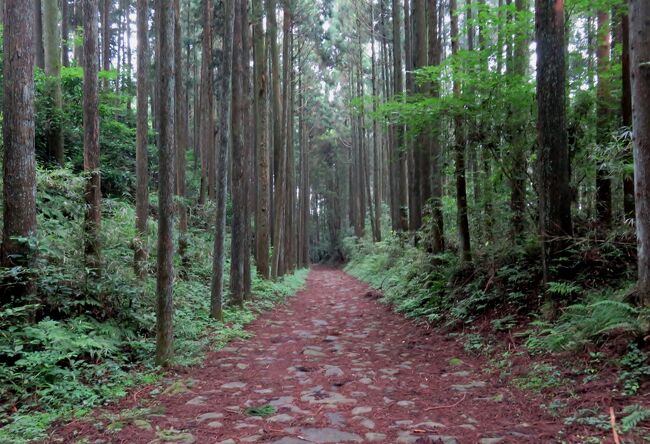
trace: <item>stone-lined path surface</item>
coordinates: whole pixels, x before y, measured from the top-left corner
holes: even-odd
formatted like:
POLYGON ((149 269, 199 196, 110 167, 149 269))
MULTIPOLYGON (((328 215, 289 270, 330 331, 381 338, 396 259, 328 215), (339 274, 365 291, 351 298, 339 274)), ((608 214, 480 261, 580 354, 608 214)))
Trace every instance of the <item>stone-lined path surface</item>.
POLYGON ((484 360, 465 356, 460 345, 453 339, 406 320, 367 295, 369 287, 339 270, 314 269, 308 278, 307 287, 285 305, 263 315, 250 326, 251 339, 234 341, 221 351, 210 354, 204 365, 165 382, 161 389, 138 388, 117 405, 98 412, 90 419, 69 424, 52 433, 52 442, 118 443, 213 443, 232 444, 258 442, 283 444, 366 442, 407 443, 550 443, 561 425, 549 422, 535 401, 483 372, 484 360), (274 406, 268 417, 250 416, 250 408, 274 406))

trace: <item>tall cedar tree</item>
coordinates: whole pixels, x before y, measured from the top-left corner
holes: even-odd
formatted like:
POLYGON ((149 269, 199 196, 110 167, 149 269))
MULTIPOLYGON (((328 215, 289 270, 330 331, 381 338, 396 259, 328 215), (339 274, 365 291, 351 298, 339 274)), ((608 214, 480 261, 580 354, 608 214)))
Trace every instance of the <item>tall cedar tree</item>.
POLYGON ((83 111, 84 141, 84 170, 88 176, 85 191, 85 197, 86 209, 84 226, 86 267, 90 277, 98 277, 101 273, 101 247, 100 238, 101 216, 101 191, 99 125, 98 72, 98 0, 88 0, 83 3, 84 27, 84 60, 83 111))
MULTIPOLYGON (((612 117, 611 106, 611 94, 608 76, 609 76, 611 43, 611 38, 609 12, 605 10, 597 12, 598 30, 597 69, 598 74, 597 95, 597 138, 599 144, 604 145, 608 143, 611 130, 611 121, 612 117)), ((597 166, 596 177, 596 211, 599 222, 606 228, 611 228, 612 220, 612 196, 610 172, 605 163, 597 166)))
POLYGON ((211 0, 204 0, 203 7, 203 24, 201 74, 200 99, 200 113, 199 130, 200 134, 201 180, 199 194, 199 204, 204 204, 208 196, 213 198, 214 194, 209 194, 215 190, 209 186, 215 186, 212 176, 215 172, 214 165, 215 152, 214 151, 214 119, 213 115, 214 101, 212 74, 212 4, 211 0))
POLYGON ((629 7, 629 24, 632 106, 634 159, 635 168, 636 224, 638 247, 638 289, 641 301, 644 306, 650 306, 650 3, 646 0, 630 0, 629 7))
MULTIPOLYGON (((440 125, 436 125, 433 130, 430 136, 429 144, 431 168, 430 172, 431 178, 431 205, 432 241, 430 247, 432 252, 437 254, 443 252, 445 248, 444 237, 444 223, 442 211, 443 183, 442 158, 442 149, 439 138, 440 125)), ((437 26, 438 22, 438 9, 437 0, 429 0, 428 3, 428 55, 428 61, 430 65, 439 65, 441 61, 441 50, 439 39, 437 26)), ((431 86, 431 95, 434 97, 440 97, 440 82, 434 81, 431 86)))
POLYGON ((147 0, 137 0, 137 33, 138 43, 137 66, 137 111, 136 134, 136 238, 134 243, 135 251, 134 259, 136 273, 140 278, 144 278, 146 273, 145 263, 148 256, 148 214, 149 208, 148 175, 148 79, 149 52, 148 45, 148 13, 147 0))
POLYGON ((255 223, 256 231, 256 261, 257 269, 261 276, 266 279, 270 278, 269 261, 270 233, 270 189, 269 148, 267 136, 267 56, 266 52, 263 25, 264 14, 262 0, 253 0, 254 51, 255 61, 255 84, 256 106, 255 115, 257 119, 256 144, 257 154, 257 198, 255 223))
POLYGON ((222 61, 221 94, 224 99, 219 117, 219 133, 220 139, 218 167, 217 204, 213 258, 213 270, 211 286, 211 317, 221 320, 223 315, 222 308, 222 300, 224 273, 226 217, 226 208, 229 162, 229 155, 231 144, 231 127, 232 111, 230 98, 232 93, 233 40, 234 24, 234 0, 224 0, 224 17, 222 61))
MULTIPOLYGON (((471 251, 466 184, 465 155, 465 145, 464 124, 462 116, 458 113, 454 117, 454 145, 455 167, 457 220, 459 241, 459 248, 461 260, 465 262, 471 261, 471 251)), ((460 39, 458 25, 457 4, 456 0, 450 0, 451 46, 453 55, 458 54, 460 47, 460 39)), ((454 96, 459 97, 461 93, 461 88, 460 73, 455 73, 453 84, 453 88, 454 96)))
POLYGON ((566 126, 565 87, 566 78, 565 69, 564 4, 563 0, 536 0, 537 82, 538 119, 537 124, 538 164, 539 180, 538 189, 541 232, 543 244, 543 265, 545 276, 551 261, 562 248, 565 238, 572 234, 571 202, 569 167, 569 157, 566 126))
POLYGON ((232 97, 232 189, 233 207, 231 253, 230 292, 233 303, 239 306, 243 306, 244 298, 244 262, 246 229, 245 225, 246 205, 246 200, 244 180, 245 158, 245 149, 243 129, 244 102, 243 91, 243 28, 246 18, 242 16, 241 0, 235 0, 234 15, 233 48, 232 97))
MULTIPOLYGON (((398 123, 394 129, 395 133, 391 156, 391 178, 393 181, 391 185, 393 192, 391 196, 392 206, 393 230, 398 231, 406 231, 408 228, 407 185, 406 180, 406 155, 403 149, 404 139, 404 126, 398 123)), ((401 24, 400 4, 399 0, 392 0, 393 42, 393 89, 394 95, 398 97, 402 95, 404 91, 401 37, 401 24)))
POLYGON ((158 29, 158 40, 160 52, 157 56, 161 67, 158 76, 159 106, 159 169, 160 173, 159 196, 158 244, 157 251, 157 328, 156 359, 157 365, 168 366, 173 356, 173 281, 174 277, 173 260, 174 179, 175 137, 175 114, 174 99, 175 79, 174 42, 175 10, 162 0, 157 0, 155 13, 159 16, 158 29))
MULTIPOLYGON (((31 240, 36 234, 36 182, 34 100, 34 25, 35 19, 33 3, 22 0, 5 0, 4 53, 3 139, 4 151, 3 198, 3 239, 0 258, 3 266, 10 267, 21 266, 30 268, 34 253, 31 240)), ((31 291, 31 285, 22 283, 16 290, 17 296, 22 297, 31 291)), ((8 292, 3 290, 0 304, 8 303, 8 292)))
POLYGON ((186 194, 186 153, 188 142, 188 111, 185 106, 186 102, 185 97, 186 92, 183 77, 182 54, 182 36, 180 10, 180 0, 174 0, 175 17, 174 32, 174 40, 175 82, 175 138, 176 160, 176 194, 178 197, 178 210, 179 214, 178 227, 179 233, 178 250, 184 269, 187 264, 188 259, 186 255, 187 245, 188 215, 188 209, 185 202, 186 194))
POLYGON ((47 95, 51 101, 52 105, 46 127, 46 134, 48 158, 62 166, 64 162, 64 136, 61 122, 63 110, 62 109, 63 103, 61 85, 61 34, 58 26, 59 14, 57 0, 42 0, 42 11, 44 58, 47 95))

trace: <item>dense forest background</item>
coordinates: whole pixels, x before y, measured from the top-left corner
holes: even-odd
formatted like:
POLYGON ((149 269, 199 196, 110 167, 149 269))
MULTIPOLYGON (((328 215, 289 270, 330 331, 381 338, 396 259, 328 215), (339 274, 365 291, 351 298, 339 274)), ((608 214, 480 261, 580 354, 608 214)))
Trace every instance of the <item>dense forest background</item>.
MULTIPOLYGON (((650 372, 644 336, 649 331, 650 277, 648 182, 649 8, 643 1, 415 0, 221 0, 3 0, 2 7, 4 202, 0 308, 0 426, 0 436, 35 437, 60 416, 79 414, 124 393, 128 386, 160 377, 157 368, 198 363, 207 346, 246 334, 242 325, 300 287, 310 263, 348 264, 347 271, 373 284, 399 312, 465 334, 469 351, 495 354, 514 336, 529 355, 582 352, 593 367, 613 369, 618 376, 617 397, 637 396, 650 372)), ((650 416, 650 410, 630 401, 637 422, 650 416)), ((542 380, 555 370, 539 369, 542 380)))

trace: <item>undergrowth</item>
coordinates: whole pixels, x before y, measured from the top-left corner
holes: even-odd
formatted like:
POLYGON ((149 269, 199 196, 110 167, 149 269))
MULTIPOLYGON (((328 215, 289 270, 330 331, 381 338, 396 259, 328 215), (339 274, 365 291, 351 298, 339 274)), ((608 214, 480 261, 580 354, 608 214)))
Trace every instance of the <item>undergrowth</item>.
MULTIPOLYGON (((634 300, 634 246, 628 243, 629 233, 613 233, 610 238, 597 241, 587 236, 570 250, 567 257, 552 266, 551 271, 557 278, 544 285, 539 260, 539 246, 534 243, 476 257, 472 266, 460 264, 454 255, 433 256, 400 235, 386 237, 383 242, 373 243, 365 239, 347 238, 344 242, 346 255, 349 259, 346 271, 382 292, 382 301, 407 316, 454 332, 450 334, 461 339, 466 353, 488 355, 498 371, 519 389, 536 392, 562 390, 570 383, 561 367, 543 362, 543 355, 550 357, 559 353, 571 353, 579 363, 579 356, 598 356, 597 368, 613 367, 618 376, 618 386, 611 389, 627 398, 636 395, 650 378, 650 354, 643 349, 645 335, 650 329, 650 310, 638 306, 634 300), (534 358, 523 374, 511 375, 512 363, 518 354, 534 358), (516 354, 497 347, 501 336, 508 345, 517 339, 521 345, 516 354)), ((619 411, 621 432, 640 431, 639 424, 650 419, 649 410, 630 399, 619 411)), ((567 412, 566 424, 607 425, 609 421, 585 411, 567 412)), ((586 368, 581 375, 585 384, 598 379, 596 368, 586 368)))
MULTIPOLYGON (((102 224, 103 278, 96 284, 86 282, 83 275, 82 221, 83 217, 83 180, 67 169, 38 172, 38 213, 39 232, 35 298, 26 304, 7 305, 0 313, 0 442, 17 443, 43 439, 45 430, 58 419, 85 415, 94 407, 125 395, 130 386, 154 382, 161 376, 153 361, 155 342, 155 246, 156 220, 149 223, 150 272, 143 283, 136 278, 132 269, 133 253, 128 242, 135 237, 133 205, 121 199, 105 198, 102 224)), ((184 269, 178 260, 174 267, 184 276, 176 280, 174 289, 176 366, 199 364, 208 349, 223 347, 229 340, 249 335, 243 328, 259 313, 284 300, 303 286, 308 270, 301 270, 277 282, 266 282, 255 276, 253 282, 253 297, 242 310, 226 308, 224 324, 209 318, 212 239, 211 231, 195 226, 188 237, 188 265, 184 269)))

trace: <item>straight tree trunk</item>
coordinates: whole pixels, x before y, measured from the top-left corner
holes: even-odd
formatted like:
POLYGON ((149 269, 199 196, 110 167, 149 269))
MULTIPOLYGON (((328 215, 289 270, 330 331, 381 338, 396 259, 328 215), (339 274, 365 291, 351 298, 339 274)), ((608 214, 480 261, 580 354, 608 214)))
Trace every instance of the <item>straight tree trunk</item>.
MULTIPOLYGON (((441 129, 438 124, 434 129, 430 137, 431 169, 432 184, 431 189, 432 244, 430 245, 432 253, 437 254, 441 253, 445 250, 444 235, 444 221, 442 211, 443 183, 442 158, 442 149, 439 138, 439 132, 441 129)), ((428 57, 429 65, 439 65, 441 62, 441 48, 439 44, 438 29, 437 30, 438 18, 438 9, 437 0, 429 0, 428 5, 428 34, 429 46, 428 57)), ((431 93, 433 97, 440 97, 440 86, 439 82, 434 81, 431 86, 431 93)))
POLYGON ((73 56, 77 66, 84 66, 83 55, 83 45, 81 35, 82 34, 81 30, 83 26, 83 0, 74 0, 74 33, 75 39, 74 52, 73 56))
POLYGON ((48 158, 60 166, 64 165, 64 137, 61 125, 63 108, 61 84, 61 36, 58 25, 59 15, 57 0, 43 0, 42 7, 43 40, 46 82, 45 86, 47 95, 52 102, 52 106, 46 128, 48 158))
POLYGON ((563 0, 536 0, 537 81, 537 94, 538 110, 537 133, 539 172, 539 204, 541 233, 543 244, 543 266, 546 278, 550 262, 562 248, 565 242, 565 237, 572 235, 571 201, 568 146, 567 141, 565 100, 566 89, 564 19, 563 0))
MULTIPOLYGON (((35 147, 34 96, 35 32, 35 10, 32 3, 21 0, 5 0, 4 44, 3 123, 4 172, 3 177, 3 232, 0 259, 2 266, 9 267, 21 266, 30 269, 34 258, 33 243, 24 239, 34 239, 37 230, 36 215, 36 170, 35 147)), ((18 297, 28 296, 34 289, 28 280, 15 289, 18 297)), ((3 291, 0 297, 0 305, 9 303, 8 291, 3 291)))
MULTIPOLYGON (((101 12, 102 22, 102 70, 106 72, 110 70, 111 66, 110 53, 111 31, 111 20, 110 16, 112 0, 102 0, 102 6, 101 12)), ((103 89, 106 91, 109 87, 108 79, 106 77, 103 82, 103 89)))
MULTIPOLYGON (((201 172, 201 181, 199 195, 199 204, 202 205, 206 202, 206 197, 214 198, 214 192, 216 173, 215 175, 213 136, 214 132, 213 119, 214 98, 212 80, 212 69, 211 65, 212 53, 212 2, 209 0, 204 0, 203 13, 203 26, 201 74, 200 103, 200 121, 199 130, 200 134, 201 172), (213 188, 209 188, 211 184, 213 188), (213 180, 212 175, 215 176, 213 180)), ((229 99, 223 98, 224 101, 229 99)))
MULTIPOLYGON (((621 62, 622 64, 622 101, 621 105, 622 123, 624 127, 631 128, 632 124, 632 108, 631 85, 630 60, 629 45, 630 47, 629 22, 629 18, 628 14, 624 14, 621 18, 622 48, 621 62)), ((624 174, 623 185, 624 198, 623 202, 624 206, 624 214, 626 219, 634 219, 635 211, 634 174, 624 174)), ((632 162, 632 157, 630 154, 628 161, 632 162)))
MULTIPOLYGON (((381 216, 382 194, 381 165, 381 156, 379 134, 379 127, 377 118, 373 117, 373 153, 374 157, 373 170, 373 184, 374 214, 370 217, 374 217, 373 232, 373 238, 375 242, 381 242, 381 216)), ((377 110, 378 92, 375 49, 375 21, 373 5, 371 1, 371 24, 370 28, 371 50, 371 68, 372 76, 371 76, 373 100, 373 114, 376 114, 377 110)))
MULTIPOLYGON (((422 222, 423 208, 431 196, 431 167, 430 136, 426 131, 422 130, 417 134, 414 149, 414 157, 416 161, 416 170, 414 176, 416 180, 414 186, 416 193, 416 200, 413 229, 418 230, 422 227, 422 222)), ((414 13, 412 18, 414 31, 413 38, 414 64, 413 68, 416 69, 422 68, 428 65, 428 45, 426 5, 426 0, 413 0, 414 8, 414 13)), ((421 94, 425 93, 428 88, 424 85, 418 85, 416 91, 421 94)))
POLYGON ((262 0, 253 0, 253 11, 255 58, 255 93, 257 98, 255 115, 257 119, 256 143, 257 151, 257 184, 256 227, 256 261, 257 269, 261 276, 266 279, 270 278, 269 257, 270 235, 269 218, 270 192, 269 147, 267 141, 267 85, 266 74, 267 70, 263 23, 264 16, 262 0))
MULTIPOLYGON (((468 217, 468 211, 466 185, 465 154, 465 140, 463 118, 458 112, 454 117, 454 131, 455 139, 454 143, 455 165, 456 193, 457 218, 459 241, 459 250, 461 259, 464 263, 471 261, 471 244, 468 217)), ((450 0, 449 7, 450 11, 451 31, 452 55, 458 54, 459 48, 459 35, 457 9, 457 4, 456 0, 450 0)), ((462 85, 456 72, 453 84, 453 92, 455 97, 460 97, 462 85)))
MULTIPOLYGON (((284 68, 283 73, 284 92, 282 96, 282 106, 280 106, 279 79, 279 62, 277 58, 277 48, 275 57, 273 53, 274 40, 271 35, 271 51, 273 86, 273 100, 279 102, 273 104, 274 124, 274 187, 273 191, 274 203, 274 215, 273 232, 272 277, 276 278, 284 275, 284 257, 286 253, 285 239, 286 235, 285 193, 286 187, 286 171, 288 166, 286 162, 286 146, 284 142, 286 138, 286 123, 288 119, 288 91, 289 65, 287 61, 289 50, 289 40, 287 35, 290 30, 291 15, 287 3, 284 8, 283 30, 284 34, 283 51, 284 68), (278 115, 283 112, 282 118, 278 115)), ((274 20, 269 13, 271 30, 275 28, 273 24, 274 20)), ((271 13, 275 15, 275 8, 271 13)), ((269 2, 274 4, 273 0, 269 2)))
MULTIPOLYGON (((394 209, 392 214, 394 231, 408 231, 407 196, 406 169, 406 156, 403 148, 404 142, 404 126, 399 124, 394 127, 395 133, 395 139, 391 159, 391 175, 394 179, 392 200, 394 209)), ((393 91, 396 96, 401 96, 404 92, 402 63, 401 20, 399 0, 392 0, 393 44, 393 91)))
POLYGON ((248 12, 248 1, 244 0, 240 5, 242 18, 242 109, 241 122, 243 134, 244 150, 244 163, 243 176, 244 198, 243 202, 244 216, 243 261, 243 292, 246 299, 250 298, 252 294, 251 290, 252 284, 251 264, 252 244, 251 217, 254 212, 253 207, 254 203, 253 174, 254 131, 255 125, 252 119, 252 87, 251 83, 252 79, 250 66, 251 56, 251 30, 248 12), (243 129, 246 123, 247 128, 243 129))
POLYGON ((219 115, 219 134, 220 140, 218 166, 217 199, 217 205, 215 229, 215 237, 213 257, 213 272, 211 286, 211 315, 214 319, 223 320, 223 308, 222 297, 223 291, 226 224, 226 206, 228 179, 230 146, 232 142, 230 129, 232 118, 231 108, 232 84, 234 16, 234 0, 224 0, 224 16, 222 61, 221 94, 224 99, 222 109, 219 115))
POLYGON ((649 63, 650 57, 650 2, 642 0, 629 0, 629 25, 632 105, 634 158, 635 168, 636 225, 638 248, 638 288, 641 304, 646 307, 650 305, 650 67, 649 63))
POLYGON ((88 175, 85 191, 86 210, 84 227, 86 268, 90 278, 98 278, 101 274, 101 251, 100 236, 101 214, 101 187, 100 164, 98 89, 98 0, 86 0, 84 4, 84 59, 85 63, 84 72, 83 116, 84 136, 84 170, 88 175))
MULTIPOLYGON (((510 197, 511 219, 511 237, 514 245, 523 241, 526 203, 526 170, 525 131, 524 126, 528 117, 518 109, 512 109, 512 126, 511 130, 512 144, 512 168, 510 184, 511 190, 510 197)), ((524 77, 529 63, 528 58, 528 40, 522 36, 517 36, 514 44, 513 75, 524 77)), ((515 6, 518 14, 528 11, 528 0, 515 0, 515 6)))
MULTIPOLYGON (((607 78, 610 66, 610 52, 611 48, 610 41, 611 37, 609 13, 605 10, 598 12, 598 38, 597 61, 598 78, 597 93, 597 138, 599 144, 604 145, 608 143, 611 127, 611 122, 612 115, 610 106, 611 96, 609 82, 607 78)), ((610 174, 607 165, 602 164, 597 166, 596 177, 596 210, 598 221, 607 229, 611 228, 612 220, 612 198, 610 174)))
POLYGON ((62 17, 61 22, 62 44, 61 51, 62 49, 62 62, 63 66, 68 67, 70 66, 69 51, 69 24, 70 20, 69 13, 69 0, 61 0, 61 12, 62 17))
POLYGON ((35 9, 35 21, 33 29, 35 34, 35 63, 38 68, 45 69, 45 59, 43 41, 43 33, 42 10, 42 0, 33 0, 33 5, 35 9))
POLYGON ((175 125, 176 173, 176 194, 178 197, 178 209, 179 215, 178 228, 179 232, 178 251, 182 263, 184 268, 188 265, 188 259, 186 256, 187 245, 188 215, 188 210, 185 202, 186 196, 186 154, 188 142, 188 113, 185 106, 186 102, 185 96, 186 92, 184 86, 182 56, 182 36, 180 10, 180 0, 174 0, 175 19, 174 30, 175 94, 175 125))
POLYGON ((245 19, 242 15, 241 0, 235 0, 234 16, 232 90, 232 191, 233 207, 231 253, 230 292, 232 303, 243 308, 244 296, 244 269, 245 241, 246 191, 244 181, 246 148, 244 143, 243 124, 244 107, 243 86, 243 28, 245 19))
POLYGON ((156 364, 163 366, 170 366, 173 356, 173 283, 174 279, 173 260, 174 181, 175 133, 174 93, 175 86, 174 35, 175 9, 162 0, 157 0, 157 13, 159 17, 158 40, 160 52, 157 56, 161 67, 158 75, 159 107, 159 160, 160 168, 158 241, 157 256, 157 317, 156 364))
POLYGON ((142 279, 146 276, 146 263, 148 256, 148 217, 149 203, 148 180, 148 131, 149 127, 148 118, 148 71, 149 59, 148 36, 148 0, 137 0, 137 37, 138 43, 137 66, 137 100, 136 145, 136 233, 134 261, 136 274, 142 279))

